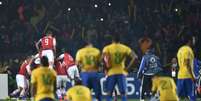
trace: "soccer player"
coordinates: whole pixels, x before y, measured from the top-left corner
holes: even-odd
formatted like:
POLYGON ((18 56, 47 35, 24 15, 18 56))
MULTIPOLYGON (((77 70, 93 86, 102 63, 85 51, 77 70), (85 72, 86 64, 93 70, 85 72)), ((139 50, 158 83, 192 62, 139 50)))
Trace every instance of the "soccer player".
POLYGON ((85 86, 82 85, 82 81, 79 79, 75 79, 75 86, 74 86, 67 91, 66 96, 67 101, 70 101, 68 100, 73 101, 92 101, 92 97, 91 94, 90 89, 85 86))
POLYGON ((64 95, 65 94, 67 89, 71 87, 75 77, 79 77, 79 71, 76 64, 75 63, 74 59, 73 58, 69 53, 65 52, 64 53, 60 55, 57 59, 56 64, 57 80, 57 90, 58 88, 57 92, 59 93, 56 94, 60 95, 64 95), (64 93, 62 94, 59 94, 60 91, 62 93, 62 91, 64 91, 64 93), (65 88, 64 90, 60 89, 63 88, 60 86, 64 86, 62 87, 65 88))
POLYGON ((56 91, 55 87, 56 89, 56 72, 52 69, 47 68, 49 67, 49 65, 48 58, 45 56, 44 55, 41 59, 41 66, 37 68, 32 71, 31 80, 31 90, 32 96, 34 99, 34 101, 54 101, 54 95, 55 97, 54 92, 56 91))
POLYGON ((59 61, 61 61, 61 66, 65 68, 66 68, 67 74, 68 74, 68 78, 72 80, 76 77, 79 77, 79 71, 77 65, 76 66, 75 62, 73 58, 69 53, 65 52, 64 53, 60 55, 57 59, 59 61))
POLYGON ((45 36, 39 40, 36 44, 36 47, 38 51, 39 51, 41 56, 47 56, 50 66, 50 68, 53 68, 54 62, 54 55, 56 52, 56 41, 55 37, 52 36, 52 32, 49 31, 46 36, 45 36), (40 43, 40 47, 39 45, 40 43))
POLYGON ((154 53, 154 48, 153 50, 151 43, 148 49, 147 47, 147 49, 145 54, 142 58, 141 63, 137 74, 137 78, 142 78, 141 86, 140 91, 140 100, 143 101, 145 100, 145 96, 146 94, 149 98, 151 95, 152 79, 155 71, 161 70, 161 66, 159 57, 157 57, 154 53))
POLYGON ((88 88, 93 89, 94 93, 95 91, 95 96, 98 101, 102 101, 101 87, 100 84, 100 78, 98 73, 99 69, 98 64, 99 66, 101 56, 100 52, 97 48, 93 47, 92 43, 88 42, 86 42, 86 46, 83 48, 79 49, 76 55, 76 62, 81 69, 81 71, 80 75, 82 79, 83 83, 83 85, 87 86, 88 88))
POLYGON ((126 80, 127 70, 131 68, 132 64, 133 64, 135 59, 137 59, 137 55, 127 46, 123 44, 121 44, 119 39, 120 39, 118 35, 114 35, 111 44, 104 47, 103 52, 103 56, 102 56, 106 64, 107 70, 107 76, 108 76, 106 80, 106 84, 107 96, 106 100, 108 101, 112 101, 112 94, 115 86, 117 83, 120 93, 121 93, 122 101, 127 101, 126 94, 127 89, 126 80), (125 65, 125 62, 127 57, 131 57, 131 60, 126 69, 125 65))
POLYGON ((29 82, 28 78, 29 78, 28 70, 28 66, 30 63, 31 59, 29 56, 22 64, 20 67, 20 69, 17 75, 16 76, 16 80, 18 88, 19 89, 17 89, 10 94, 11 98, 12 96, 16 96, 19 92, 20 93, 19 97, 21 98, 26 97, 26 96, 28 92, 29 86, 29 82))
POLYGON ((177 95, 176 89, 176 85, 173 79, 174 78, 169 77, 169 75, 168 74, 163 72, 164 71, 157 71, 154 75, 154 77, 152 79, 152 95, 156 95, 154 94, 159 93, 160 98, 159 96, 160 101, 179 101, 179 99, 177 95))
POLYGON ((178 52, 177 53, 178 62, 179 68, 178 75, 177 88, 177 92, 179 97, 187 97, 191 100, 189 101, 194 101, 196 100, 195 93, 195 76, 193 70, 194 72, 194 64, 193 66, 194 59, 194 55, 193 51, 191 47, 193 47, 194 44, 195 46, 195 42, 193 41, 193 37, 190 35, 185 35, 184 38, 184 42, 185 44, 179 48, 178 52))

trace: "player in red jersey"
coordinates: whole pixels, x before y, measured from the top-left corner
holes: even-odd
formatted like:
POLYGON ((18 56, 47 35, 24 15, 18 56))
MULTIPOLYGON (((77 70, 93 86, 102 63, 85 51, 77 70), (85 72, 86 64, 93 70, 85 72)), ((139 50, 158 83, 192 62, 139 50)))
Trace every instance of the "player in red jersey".
POLYGON ((56 41, 55 37, 52 36, 52 32, 49 31, 46 36, 45 36, 39 40, 36 44, 37 51, 38 49, 39 51, 41 56, 47 56, 50 66, 50 68, 53 68, 54 62, 54 55, 56 52, 56 41))
POLYGON ((67 72, 68 78, 72 80, 76 77, 79 77, 79 72, 76 64, 75 63, 74 59, 73 58, 69 53, 65 52, 64 53, 60 55, 57 59, 58 61, 62 61, 61 62, 62 67, 66 68, 67 72))
POLYGON ((29 66, 31 59, 31 57, 29 57, 25 60, 23 60, 25 61, 21 64, 20 69, 17 75, 16 76, 16 80, 18 88, 11 93, 10 96, 17 96, 18 93, 20 98, 25 97, 26 97, 26 96, 28 92, 29 87, 29 83, 28 79, 30 75, 29 76, 28 70, 29 72, 28 67, 29 66))
POLYGON ((74 59, 73 58, 69 53, 65 52, 64 53, 60 55, 57 59, 56 64, 57 80, 57 94, 59 98, 63 96, 61 95, 65 95, 65 93, 69 87, 70 88, 72 85, 72 83, 75 77, 79 77, 79 72, 76 64, 75 63, 74 59), (63 89, 61 88, 65 88, 65 90, 63 89))

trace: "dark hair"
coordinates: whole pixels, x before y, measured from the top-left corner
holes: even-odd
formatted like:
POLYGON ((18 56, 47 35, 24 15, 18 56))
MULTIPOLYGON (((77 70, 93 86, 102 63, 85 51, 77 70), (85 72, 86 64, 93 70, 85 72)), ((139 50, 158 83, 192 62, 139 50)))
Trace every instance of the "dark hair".
POLYGON ((120 37, 119 33, 113 33, 112 36, 112 40, 116 42, 119 42, 120 41, 120 37))
POLYGON ((46 56, 42 56, 41 61, 41 65, 47 67, 45 66, 49 66, 48 58, 46 56))
POLYGON ((182 38, 183 40, 182 39, 184 45, 185 44, 186 44, 193 40, 193 35, 189 34, 184 34, 182 38))
POLYGON ((74 82, 75 80, 75 85, 82 85, 82 80, 80 78, 76 77, 75 76, 74 82))

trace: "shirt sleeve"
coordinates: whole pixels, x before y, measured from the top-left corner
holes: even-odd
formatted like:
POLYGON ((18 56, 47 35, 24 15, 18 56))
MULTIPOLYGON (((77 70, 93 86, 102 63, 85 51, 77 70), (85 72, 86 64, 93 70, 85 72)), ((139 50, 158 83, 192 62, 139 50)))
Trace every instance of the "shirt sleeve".
POLYGON ((62 54, 57 58, 60 60, 64 58, 64 54, 62 54))
POLYGON ((141 61, 140 68, 139 66, 138 74, 139 74, 144 70, 145 64, 145 58, 143 57, 141 61))
POLYGON ((57 39, 53 38, 53 46, 56 46, 56 40, 57 39))
POLYGON ((76 55, 76 60, 77 62, 81 61, 81 55, 79 50, 76 55))

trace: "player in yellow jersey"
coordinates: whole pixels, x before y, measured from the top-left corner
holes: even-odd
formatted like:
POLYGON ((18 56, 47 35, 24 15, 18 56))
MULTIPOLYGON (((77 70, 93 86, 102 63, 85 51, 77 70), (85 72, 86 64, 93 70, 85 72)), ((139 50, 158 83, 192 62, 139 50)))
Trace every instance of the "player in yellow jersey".
POLYGON ((196 43, 193 41, 193 37, 189 35, 187 35, 183 38, 185 39, 184 42, 185 40, 185 45, 183 45, 183 46, 179 48, 177 55, 179 68, 178 75, 177 87, 178 91, 177 92, 180 98, 181 97, 187 97, 191 100, 189 101, 194 101, 196 100, 195 93, 195 76, 193 70, 194 72, 193 60, 194 62, 194 54, 192 49, 191 47, 196 43))
POLYGON ((179 101, 176 90, 176 86, 174 81, 173 78, 169 77, 167 73, 165 74, 164 72, 160 71, 157 73, 156 73, 152 79, 152 91, 153 93, 151 94, 156 95, 154 94, 159 93, 159 95, 160 97, 159 96, 160 101, 179 101))
POLYGON ((54 93, 56 89, 55 90, 56 86, 56 72, 54 70, 47 68, 49 67, 48 58, 45 56, 44 55, 41 59, 41 66, 33 70, 31 77, 31 86, 32 84, 31 89, 32 96, 34 99, 34 101, 54 101, 54 95, 55 97, 54 93))
POLYGON ((75 79, 75 86, 71 87, 67 92, 66 95, 67 100, 70 101, 68 100, 73 101, 92 101, 92 97, 91 94, 90 89, 82 85, 82 81, 79 79, 75 79))
POLYGON ((81 71, 80 75, 82 79, 83 83, 83 85, 87 86, 88 88, 93 89, 94 93, 95 91, 95 96, 98 101, 102 101, 101 93, 100 78, 99 74, 98 74, 100 59, 101 61, 100 56, 100 52, 97 48, 93 47, 92 43, 88 42, 86 42, 86 46, 83 48, 78 50, 77 54, 76 55, 76 62, 81 69, 81 71))
POLYGON ((106 100, 108 101, 112 101, 112 93, 116 84, 117 84, 120 92, 121 93, 122 101, 127 101, 126 94, 126 87, 127 89, 126 80, 126 76, 127 72, 126 70, 130 68, 134 61, 137 57, 137 55, 129 47, 125 45, 120 43, 119 41, 119 37, 118 35, 114 35, 111 44, 104 47, 103 52, 103 57, 105 61, 108 70, 107 73, 107 77, 108 75, 106 82, 107 82, 106 86, 107 94, 108 95, 106 100), (126 69, 125 62, 127 57, 131 57, 131 60, 129 64, 126 69))

